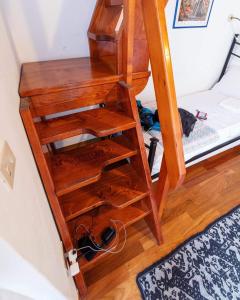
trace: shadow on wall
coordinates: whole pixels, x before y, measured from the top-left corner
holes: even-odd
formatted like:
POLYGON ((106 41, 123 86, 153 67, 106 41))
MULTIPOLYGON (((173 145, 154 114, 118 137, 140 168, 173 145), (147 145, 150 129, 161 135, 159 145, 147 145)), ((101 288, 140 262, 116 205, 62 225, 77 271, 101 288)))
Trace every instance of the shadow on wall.
POLYGON ((7 23, 6 15, 1 8, 1 2, 0 5, 0 18, 2 15, 2 18, 5 24, 5 26, 9 40, 13 53, 13 54, 15 61, 16 65, 17 65, 19 69, 20 67, 20 61, 17 51, 14 41, 12 33, 8 22, 7 23))
POLYGON ((21 62, 65 58, 85 56, 89 54, 88 50, 87 31, 96 0, 89 0, 85 1, 79 0, 16 0, 3 0, 1 4, 3 17, 5 22, 15 50, 16 56, 21 62))

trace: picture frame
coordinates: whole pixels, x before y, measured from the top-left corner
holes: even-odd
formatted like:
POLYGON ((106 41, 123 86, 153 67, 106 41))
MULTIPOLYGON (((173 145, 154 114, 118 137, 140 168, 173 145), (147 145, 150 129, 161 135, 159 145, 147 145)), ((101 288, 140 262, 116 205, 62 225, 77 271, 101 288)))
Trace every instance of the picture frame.
POLYGON ((173 28, 203 28, 208 26, 209 21, 213 6, 214 2, 214 0, 177 0, 174 18, 173 28))

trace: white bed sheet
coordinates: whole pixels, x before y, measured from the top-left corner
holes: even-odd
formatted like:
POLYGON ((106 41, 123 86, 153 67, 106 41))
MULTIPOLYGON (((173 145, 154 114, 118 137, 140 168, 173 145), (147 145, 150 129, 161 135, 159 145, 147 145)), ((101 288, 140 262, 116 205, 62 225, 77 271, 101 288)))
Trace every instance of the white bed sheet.
MULTIPOLYGON (((189 138, 183 138, 185 161, 216 146, 234 138, 240 135, 240 111, 229 108, 221 104, 227 103, 229 98, 229 103, 234 103, 233 99, 212 90, 202 92, 193 94, 178 98, 178 107, 180 107, 187 110, 195 115, 197 110, 205 112, 209 115, 207 121, 197 121, 196 128, 195 130, 201 126, 211 128, 215 133, 210 134, 207 136, 202 136, 196 144, 196 139, 191 143, 187 142, 189 138), (199 124, 199 122, 203 122, 203 124, 199 124)), ((158 143, 152 174, 152 175, 159 172, 162 159, 163 149, 161 143, 158 143)), ((147 132, 144 132, 144 137, 145 143, 149 145, 151 137, 158 137, 161 141, 161 133, 154 131, 147 132)), ((142 105, 155 109, 157 104, 155 102, 148 102, 144 101, 142 105)))

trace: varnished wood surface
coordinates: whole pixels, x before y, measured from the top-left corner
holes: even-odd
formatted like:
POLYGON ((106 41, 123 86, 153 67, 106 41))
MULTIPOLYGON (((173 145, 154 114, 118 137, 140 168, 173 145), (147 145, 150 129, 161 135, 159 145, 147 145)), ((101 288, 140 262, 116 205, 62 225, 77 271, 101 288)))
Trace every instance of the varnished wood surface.
POLYGON ((136 32, 135 28, 136 10, 136 0, 124 0, 123 3, 123 8, 124 20, 122 36, 122 54, 123 64, 122 68, 124 77, 124 82, 126 82, 126 84, 130 85, 132 84, 133 74, 133 59, 134 43, 134 39, 136 32))
MULTIPOLYGON (((107 58, 108 63, 105 63, 103 60, 90 58, 79 58, 47 61, 28 63, 23 64, 19 92, 21 97, 45 95, 73 89, 106 84, 109 83, 115 83, 122 79, 122 75, 117 75, 115 71, 114 61, 110 55, 107 58)), ((138 82, 136 82, 136 89, 139 93, 145 86, 149 77, 149 73, 146 69, 146 72, 138 72, 133 74, 133 79, 138 79, 142 78, 146 80, 144 86, 140 86, 140 91, 138 87, 138 82)))
POLYGON ((133 149, 129 144, 129 140, 122 136, 110 139, 97 142, 84 145, 86 146, 74 148, 70 150, 62 148, 56 153, 51 155, 49 162, 49 166, 52 176, 55 188, 56 194, 60 196, 97 181, 100 179, 104 167, 127 158, 129 158, 137 154, 137 150, 133 149))
POLYGON ((64 243, 65 248, 68 252, 73 247, 71 239, 69 232, 66 229, 66 223, 57 197, 54 190, 54 185, 48 167, 36 130, 32 117, 30 107, 31 105, 29 99, 23 98, 25 99, 21 99, 20 108, 20 112, 22 119, 29 141, 32 150, 40 173, 42 178, 45 190, 47 193, 50 205, 52 210, 62 239, 64 243))
POLYGON ((90 185, 61 197, 59 199, 65 218, 68 221, 101 205, 110 205, 116 208, 123 208, 141 199, 145 198, 148 194, 147 190, 141 184, 141 180, 131 166, 127 164, 115 169, 108 171, 102 175, 102 178, 96 183, 90 185))
POLYGON ((96 41, 116 41, 117 37, 117 35, 113 33, 111 33, 107 34, 103 32, 104 33, 98 32, 96 33, 92 32, 88 32, 88 38, 92 39, 96 41))
POLYGON ((41 94, 46 94, 52 92, 54 92, 68 88, 74 88, 86 85, 90 83, 94 85, 102 82, 106 83, 115 81, 118 77, 115 73, 110 64, 108 65, 102 64, 101 60, 96 60, 88 58, 75 58, 73 59, 68 59, 37 62, 23 64, 22 68, 22 72, 19 92, 21 97, 30 96, 41 94))
POLYGON ((128 135, 132 142, 138 150, 141 155, 132 159, 132 163, 138 174, 141 174, 141 176, 146 183, 150 192, 150 195, 148 205, 152 212, 152 213, 146 220, 152 231, 156 237, 157 243, 161 244, 161 230, 157 211, 157 207, 156 202, 154 196, 152 192, 152 183, 151 176, 147 159, 146 151, 143 138, 142 129, 140 124, 140 120, 138 112, 136 100, 133 88, 125 83, 120 81, 121 86, 124 88, 125 96, 125 105, 124 105, 126 112, 131 112, 136 122, 136 133, 130 132, 129 131, 128 135), (127 101, 129 98, 129 102, 127 101))
POLYGON ((142 8, 141 0, 128 1, 110 0, 109 1, 103 0, 97 0, 95 8, 89 28, 88 32, 90 52, 92 58, 100 58, 105 61, 107 61, 109 56, 113 57, 115 61, 114 67, 117 74, 124 73, 124 68, 126 67, 125 60, 124 48, 129 46, 134 53, 132 64, 133 73, 148 71, 149 59, 148 46, 147 44, 145 31, 143 23, 142 8), (131 29, 129 26, 129 22, 133 24, 132 29, 134 30, 133 43, 130 44, 126 44, 126 33, 130 38, 131 29), (119 21, 122 11, 121 3, 123 6, 123 13, 124 19, 118 30, 116 32, 116 27, 119 21), (130 15, 130 19, 128 19, 128 11, 130 15))
MULTIPOLYGON (((81 225, 79 228, 79 224, 82 224, 91 231, 91 232, 95 238, 97 243, 101 243, 100 236, 102 231, 109 226, 116 227, 117 231, 124 226, 126 228, 144 218, 151 212, 143 201, 140 201, 127 207, 121 209, 117 209, 107 206, 103 206, 98 209, 97 215, 92 217, 92 213, 83 215, 75 219, 69 223, 69 226, 72 237, 77 240, 78 238, 83 236, 86 231, 81 225), (121 222, 117 224, 112 222, 111 220, 118 220, 121 222)), ((80 267, 83 272, 96 265, 99 261, 99 260, 108 255, 112 256, 112 254, 104 252, 99 252, 94 259, 89 262, 82 256, 79 261, 80 267)), ((107 246, 111 248, 111 245, 107 246)))
POLYGON ((142 0, 145 26, 147 35, 154 86, 162 133, 164 150, 169 182, 169 186, 174 189, 182 184, 186 174, 184 157, 183 153, 182 136, 182 130, 177 105, 174 80, 169 43, 166 20, 164 8, 167 2, 159 0, 142 0))
POLYGON ((117 5, 115 6, 122 5, 123 4, 123 0, 105 0, 105 5, 108 6, 114 6, 117 5))
POLYGON ((88 291, 88 300, 141 300, 140 295, 135 281, 137 274, 173 250, 181 243, 196 233, 203 230, 207 225, 233 208, 240 204, 240 147, 210 159, 188 169, 188 171, 185 183, 178 191, 171 193, 168 197, 162 220, 163 226, 162 226, 164 242, 162 246, 157 246, 155 241, 144 221, 142 221, 128 229, 128 239, 126 247, 122 253, 107 259, 85 275, 86 280, 89 286, 88 291))
MULTIPOLYGON (((93 232, 98 236, 101 231, 109 222, 111 218, 121 220, 127 227, 144 217, 159 244, 161 240, 160 229, 156 203, 151 188, 150 174, 147 162, 134 93, 138 94, 145 86, 149 75, 148 70, 148 49, 142 15, 142 0, 124 0, 124 20, 118 32, 114 32, 123 7, 116 5, 116 1, 97 0, 96 6, 90 26, 89 35, 91 58, 72 59, 24 64, 22 70, 20 86, 20 97, 30 97, 31 105, 25 124, 32 145, 37 144, 33 150, 39 166, 48 176, 42 176, 51 205, 54 211, 61 235, 67 250, 75 240, 75 225, 85 223, 85 219, 92 219, 91 215, 96 213, 94 220, 96 224, 93 232), (113 109, 112 100, 118 102, 119 107, 123 106, 127 116, 137 121, 136 127, 124 133, 125 137, 131 140, 132 146, 121 137, 94 143, 87 143, 80 147, 54 151, 51 147, 41 146, 35 126, 30 118, 68 110, 98 103, 112 103, 108 106, 113 109), (88 212, 90 202, 86 202, 82 207, 70 212, 69 218, 76 217, 68 222, 68 228, 63 213, 59 208, 59 203, 55 203, 58 198, 93 183, 99 183, 105 167, 131 156, 130 163, 141 179, 141 187, 148 193, 144 199, 131 190, 126 191, 128 194, 124 203, 119 196, 121 208, 113 206, 101 206, 88 212), (126 81, 122 86, 125 90, 118 93, 117 83, 122 79, 126 81), (79 215, 84 209, 86 214, 79 215), (133 82, 133 89, 129 86, 133 82)), ((60 122, 53 121, 53 130, 37 126, 43 143, 50 142, 74 135, 80 124, 62 124, 62 118, 60 122), (50 131, 46 136, 44 131, 50 131)), ((175 125, 174 108, 174 101, 163 101, 167 102, 164 112, 170 120, 170 127, 175 125)), ((86 287, 82 274, 74 277, 81 296, 86 295, 86 287)), ((89 115, 80 130, 99 130, 106 130, 99 124, 90 125, 89 115)), ((81 272, 96 266, 97 260, 106 255, 99 253, 97 258, 89 263, 81 262, 81 272)), ((152 11, 147 7, 149 18, 149 28, 155 33, 151 20, 159 17, 157 9, 152 11)), ((153 59, 152 65, 158 65, 159 57, 152 55, 153 59)), ((160 42, 160 47, 154 47, 158 51, 164 45, 167 50, 169 44, 160 42)), ((174 169, 169 169, 171 182, 175 183, 173 179, 174 169)), ((163 42, 167 41, 166 28, 162 28, 164 36, 163 42)), ((175 140, 172 146, 177 148, 181 145, 175 140)), ((163 19, 156 21, 166 27, 163 19)), ((113 265, 117 266, 118 262, 114 257, 113 265)), ((153 45, 150 33, 149 46, 153 45)), ((109 127, 114 122, 108 119, 109 127)), ((156 35, 156 41, 160 41, 160 37, 156 35)), ((176 168, 178 173, 178 165, 172 164, 176 168)), ((135 188, 131 182, 130 189, 135 188)), ((160 13, 164 15, 162 6, 160 13)), ((91 207, 98 206, 96 202, 91 207)), ((169 81, 163 82, 168 86, 169 81)), ((155 74, 154 78, 161 78, 155 74)), ((170 133, 166 130, 165 134, 170 133)), ((167 156, 170 157, 170 151, 167 156)))
POLYGON ((102 137, 133 128, 135 127, 136 123, 134 120, 124 115, 123 112, 111 110, 103 108, 94 109, 66 116, 40 122, 36 123, 36 127, 42 144, 45 144, 61 140, 82 134, 87 133, 91 134, 97 137, 102 137))

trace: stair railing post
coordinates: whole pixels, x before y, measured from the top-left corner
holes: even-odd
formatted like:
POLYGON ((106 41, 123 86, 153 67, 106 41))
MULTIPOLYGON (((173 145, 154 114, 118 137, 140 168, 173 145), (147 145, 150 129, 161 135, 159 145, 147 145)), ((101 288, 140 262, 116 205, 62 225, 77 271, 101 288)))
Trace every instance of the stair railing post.
POLYGON ((136 0, 124 0, 123 3, 124 16, 123 37, 123 70, 124 80, 127 84, 131 85, 132 84, 133 62, 133 54, 134 40, 135 24, 136 0))
POLYGON ((159 217, 161 217, 163 212, 163 208, 168 192, 170 188, 174 189, 180 186, 183 182, 185 177, 186 171, 183 151, 182 138, 182 130, 178 112, 175 88, 169 42, 165 14, 165 7, 168 1, 166 0, 142 0, 144 20, 145 28, 148 42, 151 65, 155 91, 163 141, 164 151, 163 159, 161 167, 159 182, 155 194, 159 210, 159 217))

